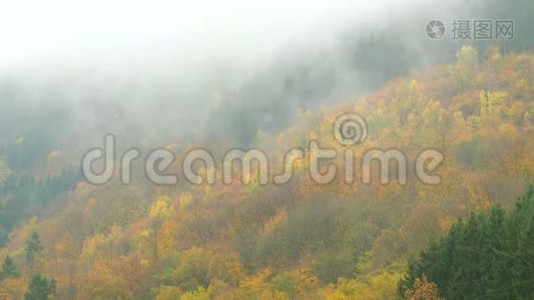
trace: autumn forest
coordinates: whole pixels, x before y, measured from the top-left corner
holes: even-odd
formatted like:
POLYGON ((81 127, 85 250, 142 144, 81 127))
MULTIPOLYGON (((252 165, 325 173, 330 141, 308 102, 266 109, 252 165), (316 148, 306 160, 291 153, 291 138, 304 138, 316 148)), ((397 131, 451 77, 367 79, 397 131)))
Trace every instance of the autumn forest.
MULTIPOLYGON (((72 70, 49 80, 45 75, 0 77, 0 299, 451 299, 534 299, 534 55, 532 41, 519 35, 532 25, 532 3, 517 1, 518 22, 518 37, 513 42, 458 42, 424 58, 415 54, 415 46, 395 39, 396 31, 366 34, 330 57, 321 53, 284 54, 279 65, 265 69, 246 81, 238 94, 231 85, 219 84, 223 80, 180 82, 170 75, 152 75, 145 81, 112 82, 114 77, 76 75, 72 70), (131 163, 131 182, 124 184, 118 168, 108 182, 93 184, 82 171, 81 157, 91 149, 102 148, 105 133, 115 134, 118 163, 127 149, 140 149, 140 158, 131 163), (222 181, 226 165, 221 158, 230 149, 260 149, 270 164, 252 162, 245 181, 237 164, 231 170, 232 179, 222 181), (168 167, 152 175, 177 174, 177 183, 155 184, 144 164, 153 149, 166 149, 175 155, 168 167), (365 120, 365 131, 358 143, 340 144, 335 121, 348 114, 365 120), (310 173, 310 142, 340 154, 350 153, 350 161, 343 154, 317 163, 318 173, 324 175, 334 166, 338 174, 327 183, 318 183, 310 173), (192 169, 204 183, 192 183, 182 171, 184 159, 194 149, 204 149, 214 157, 214 165, 192 163, 192 169), (284 184, 262 183, 260 168, 265 167, 269 175, 282 173, 289 157, 292 174, 284 184), (188 92, 187 96, 210 99, 204 106, 173 101, 182 91, 201 84, 208 92, 188 92), (369 154, 369 167, 365 162, 366 153, 373 149, 382 153, 392 149, 401 154, 407 168, 387 155, 385 161, 369 154), (423 152, 440 156, 435 166, 420 158, 423 152), (333 71, 336 63, 347 67, 342 75, 333 71), (433 181, 423 180, 418 169, 423 169, 433 181), (302 157, 292 156, 291 149, 302 149, 302 157), (348 183, 347 163, 354 167, 348 183), (153 95, 154 107, 143 106, 153 95), (335 62, 342 51, 348 60, 335 62), (106 91, 96 88, 104 82, 110 87, 106 91), (351 77, 349 70, 361 70, 357 77, 351 77), (213 182, 205 182, 211 172, 216 175, 213 182), (348 89, 359 81, 363 88, 348 89), (112 99, 130 99, 121 103, 112 99)), ((231 76, 221 67, 221 78, 231 76)), ((125 71, 121 78, 134 76, 125 71)))

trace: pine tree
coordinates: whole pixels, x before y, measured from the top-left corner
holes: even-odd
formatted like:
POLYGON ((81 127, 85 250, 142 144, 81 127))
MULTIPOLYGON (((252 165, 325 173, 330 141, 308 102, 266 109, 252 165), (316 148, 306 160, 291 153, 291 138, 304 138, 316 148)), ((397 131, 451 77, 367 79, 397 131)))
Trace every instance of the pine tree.
POLYGON ((56 281, 54 280, 49 281, 48 279, 39 274, 33 275, 33 277, 28 286, 28 290, 25 295, 25 300, 46 300, 50 296, 55 294, 56 290, 56 281))
POLYGON ((14 278, 18 276, 18 272, 17 272, 15 264, 13 260, 10 256, 11 255, 7 255, 4 259, 0 275, 0 279, 10 278, 14 278))
POLYGON ((43 247, 41 243, 40 238, 37 232, 33 232, 30 238, 27 240, 25 248, 26 258, 27 263, 29 268, 32 269, 34 265, 35 255, 37 253, 43 251, 43 247))
POLYGON ((472 214, 467 222, 458 222, 451 229, 438 243, 432 242, 421 254, 418 260, 410 263, 406 278, 399 283, 399 296, 406 296, 406 291, 413 290, 417 279, 426 275, 430 281, 436 283, 440 294, 447 299, 531 299, 534 294, 534 216, 534 187, 530 186, 525 195, 518 200, 515 210, 507 214, 500 207, 496 207, 489 211, 472 214))

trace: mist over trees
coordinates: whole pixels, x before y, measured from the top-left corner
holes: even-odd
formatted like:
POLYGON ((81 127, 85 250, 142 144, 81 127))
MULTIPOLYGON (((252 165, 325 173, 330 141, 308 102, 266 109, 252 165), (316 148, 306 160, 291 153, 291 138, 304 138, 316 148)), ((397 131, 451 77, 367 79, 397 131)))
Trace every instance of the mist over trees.
MULTIPOLYGON (((34 64, 1 65, 0 79, 0 298, 27 299, 410 299, 532 298, 533 294, 534 146, 534 37, 531 29, 533 5, 530 0, 456 0, 442 3, 414 0, 399 4, 377 1, 375 13, 348 12, 335 21, 330 14, 313 28, 270 47, 255 40, 229 47, 236 40, 206 42, 201 50, 193 40, 177 39, 168 45, 151 39, 147 50, 128 46, 108 57, 57 60, 37 59, 34 64), (285 167, 283 159, 290 149, 305 148, 312 140, 337 153, 353 150, 356 179, 351 185, 342 180, 347 171, 340 156, 326 162, 319 171, 335 166, 339 172, 331 183, 322 185, 310 178, 307 158, 294 160, 292 178, 287 184, 259 184, 259 165, 253 165, 248 185, 233 177, 228 185, 217 179, 214 184, 194 185, 182 179, 180 162, 188 151, 202 147, 215 156, 214 172, 221 173, 224 166, 219 155, 231 149, 261 148, 269 161, 268 174, 277 174, 285 167), (410 166, 405 183, 398 181, 400 166, 390 163, 391 182, 381 184, 378 163, 371 166, 370 183, 362 183, 361 160, 369 149, 398 149, 412 167, 424 149, 437 149, 445 160, 433 173, 441 182, 436 185, 423 183, 410 166), (118 176, 101 185, 93 185, 81 175, 81 158, 88 150, 102 147, 105 134, 116 136, 116 163, 127 149, 137 148, 143 155, 132 163, 132 183, 123 185, 118 176), (478 18, 514 20, 514 40, 472 40, 428 39, 424 27, 430 19, 443 20, 449 35, 453 20, 478 18), (147 154, 158 147, 174 152, 176 160, 162 173, 179 174, 177 185, 158 185, 149 181, 143 164, 147 154), (339 116, 349 112, 365 117, 368 131, 365 140, 351 148, 338 142, 332 129, 339 116), (241 49, 230 56, 224 49, 241 49)), ((208 14, 198 27, 203 31, 215 30, 207 19, 221 16, 208 14)), ((247 24, 246 19, 235 19, 228 25, 229 32, 247 24)), ((202 166, 195 169, 201 177, 211 170, 202 166)), ((278 27, 260 34, 282 35, 278 27)), ((276 4, 293 12, 287 4, 276 4)))
POLYGON ((480 62, 485 59, 487 46, 497 44, 503 54, 530 49, 533 41, 528 12, 531 5, 528 1, 516 1, 510 6, 506 1, 493 0, 489 1, 452 1, 436 12, 428 3, 408 8, 405 15, 396 15, 388 11, 373 20, 357 21, 328 39, 320 38, 285 47, 266 63, 250 72, 233 60, 214 66, 203 63, 190 70, 177 64, 174 70, 164 63, 150 68, 132 66, 130 72, 118 72, 82 65, 37 71, 30 77, 24 68, 0 76, 2 139, 0 145, 4 148, 23 136, 36 151, 51 151, 83 131, 85 139, 76 144, 81 146, 77 153, 98 143, 105 133, 113 132, 136 146, 169 142, 168 136, 189 142, 216 139, 240 146, 248 146, 256 140, 256 131, 278 132, 294 122, 296 108, 316 110, 322 105, 330 105, 374 90, 395 77, 408 74, 411 69, 449 63, 455 60, 456 53, 463 44, 471 44, 478 49, 480 62), (471 41, 429 40, 423 29, 429 19, 438 18, 449 24, 453 19, 470 18, 483 14, 489 18, 507 18, 514 15, 516 36, 513 41, 471 41), (33 121, 20 124, 21 117, 33 121))

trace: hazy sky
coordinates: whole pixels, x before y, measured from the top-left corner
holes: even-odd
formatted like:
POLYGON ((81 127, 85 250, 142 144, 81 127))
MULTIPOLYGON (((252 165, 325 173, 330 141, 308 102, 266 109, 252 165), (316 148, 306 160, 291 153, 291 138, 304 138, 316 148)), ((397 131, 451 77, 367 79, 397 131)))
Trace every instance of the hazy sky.
POLYGON ((119 58, 125 55, 140 55, 145 54, 157 56, 168 49, 174 49, 184 55, 202 55, 210 53, 247 53, 264 55, 299 36, 313 36, 313 31, 332 31, 357 18, 372 16, 374 11, 384 7, 385 0, 366 1, 344 0, 301 0, 289 1, 281 0, 261 1, 234 0, 220 1, 157 1, 106 0, 81 1, 63 0, 41 1, 19 0, 2 2, 0 10, 0 66, 36 63, 53 63, 63 59, 81 60, 98 57, 119 58))

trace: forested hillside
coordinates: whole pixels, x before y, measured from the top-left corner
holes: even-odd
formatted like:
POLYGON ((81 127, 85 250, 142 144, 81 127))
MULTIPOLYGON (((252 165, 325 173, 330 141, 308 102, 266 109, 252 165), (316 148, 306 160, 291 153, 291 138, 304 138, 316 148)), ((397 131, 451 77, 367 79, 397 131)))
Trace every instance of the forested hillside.
MULTIPOLYGON (((453 64, 412 71, 409 76, 394 79, 375 92, 330 108, 297 111, 295 124, 278 133, 258 131, 254 146, 269 154, 271 172, 281 172, 283 157, 289 149, 306 146, 313 139, 329 149, 346 150, 332 135, 332 125, 340 114, 353 112, 365 117, 368 124, 367 138, 353 148, 356 167, 354 183, 348 184, 339 178, 326 185, 314 184, 301 159, 294 163, 295 174, 288 184, 260 186, 256 173, 248 185, 234 179, 229 186, 217 181, 212 185, 192 185, 182 180, 171 186, 156 186, 137 175, 129 186, 115 180, 104 185, 93 185, 80 178, 76 159, 61 156, 61 148, 38 157, 43 161, 30 167, 25 153, 32 150, 32 137, 20 138, 3 148, 0 163, 0 258, 3 262, 0 275, 0 295, 17 298, 51 294, 60 299, 307 299, 390 299, 398 297, 415 297, 420 291, 451 299, 480 297, 497 298, 532 296, 533 267, 532 244, 532 190, 526 187, 534 180, 534 54, 528 52, 503 55, 495 48, 489 48, 482 59, 473 47, 462 47, 453 64), (359 162, 367 149, 398 149, 404 153, 411 169, 418 154, 427 148, 438 149, 444 156, 443 162, 432 174, 440 176, 440 184, 423 184, 410 170, 405 185, 394 179, 382 185, 376 172, 370 184, 362 184, 359 162)), ((177 141, 166 148, 177 150, 177 159, 198 145, 193 143, 184 146, 177 141)), ((214 146, 213 153, 225 151, 214 146)), ((342 160, 333 161, 341 169, 342 160)), ((174 166, 167 171, 179 170, 174 166)))
POLYGON ((497 206, 488 211, 472 214, 465 222, 461 220, 452 226, 447 234, 438 241, 432 240, 428 247, 421 253, 421 257, 410 264, 408 277, 400 282, 400 292, 409 298, 421 293, 422 289, 413 288, 416 280, 431 282, 437 283, 439 294, 448 299, 472 299, 476 298, 495 299, 529 299, 534 293, 534 249, 533 245, 534 231, 534 186, 531 185, 525 195, 518 199, 515 207, 511 213, 507 214, 501 207, 497 206))

